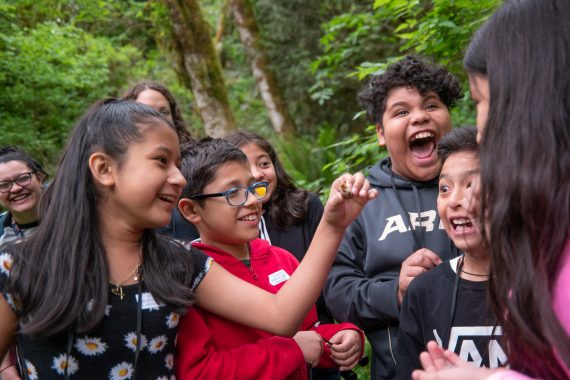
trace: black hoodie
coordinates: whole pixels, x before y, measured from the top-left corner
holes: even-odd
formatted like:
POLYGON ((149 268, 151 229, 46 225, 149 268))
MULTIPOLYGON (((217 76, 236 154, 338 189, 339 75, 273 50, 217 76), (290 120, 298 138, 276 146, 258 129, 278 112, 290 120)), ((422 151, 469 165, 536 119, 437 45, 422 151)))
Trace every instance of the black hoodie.
POLYGON ((390 158, 385 158, 369 169, 368 181, 379 191, 378 197, 367 204, 360 215, 347 229, 336 259, 325 285, 324 294, 327 305, 337 321, 351 321, 364 330, 373 348, 371 379, 391 379, 396 377, 396 346, 399 321, 399 307, 397 302, 398 280, 402 262, 419 248, 426 248, 436 253, 444 261, 456 256, 457 251, 446 234, 441 224, 436 205, 438 190, 438 178, 425 182, 414 182, 392 173, 390 158))

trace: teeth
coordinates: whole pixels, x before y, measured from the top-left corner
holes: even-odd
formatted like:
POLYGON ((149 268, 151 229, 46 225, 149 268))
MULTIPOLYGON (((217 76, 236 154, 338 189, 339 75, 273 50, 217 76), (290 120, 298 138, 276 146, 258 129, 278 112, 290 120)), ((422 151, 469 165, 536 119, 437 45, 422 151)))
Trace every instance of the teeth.
POLYGON ((248 221, 255 221, 257 218, 258 217, 254 214, 250 215, 248 215, 242 218, 241 219, 241 220, 248 221))
POLYGON ((471 223, 470 219, 464 218, 462 219, 454 219, 452 222, 457 225, 471 224, 471 223))
POLYGON ((11 201, 18 201, 26 198, 29 194, 23 194, 12 198, 11 201))
POLYGON ((425 132, 421 132, 417 134, 412 137, 411 141, 415 141, 419 139, 432 138, 436 135, 432 132, 426 131, 425 132))
POLYGON ((176 197, 169 195, 159 195, 159 198, 165 201, 170 202, 174 202, 176 201, 176 197))

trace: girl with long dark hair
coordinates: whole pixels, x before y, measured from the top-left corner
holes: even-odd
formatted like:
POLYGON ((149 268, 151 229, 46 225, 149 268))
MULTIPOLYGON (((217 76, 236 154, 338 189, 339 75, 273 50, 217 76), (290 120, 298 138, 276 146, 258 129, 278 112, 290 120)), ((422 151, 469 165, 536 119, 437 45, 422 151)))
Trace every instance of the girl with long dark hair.
MULTIPOLYGON (((143 81, 130 88, 123 97, 124 100, 132 100, 150 107, 158 111, 173 124, 181 144, 189 142, 193 140, 182 117, 181 111, 171 91, 165 86, 159 83, 151 81, 143 81)), ((199 237, 196 228, 191 224, 184 221, 178 211, 178 208, 175 207, 172 212, 171 220, 168 224, 155 230, 159 234, 168 236, 180 240, 193 240, 199 237)))
POLYGON ((235 278, 198 251, 187 249, 168 238, 156 235, 152 229, 167 223, 185 182, 179 170, 180 152, 178 137, 172 124, 154 109, 131 101, 108 100, 95 105, 79 121, 62 156, 58 170, 42 201, 40 215, 42 222, 33 236, 2 255, 4 264, 0 269, 0 355, 4 355, 15 338, 22 374, 31 379, 38 378, 124 379, 169 377, 173 375, 173 354, 179 317, 195 301, 204 308, 232 320, 277 334, 293 334, 318 295, 346 226, 354 219, 365 203, 376 195, 361 174, 343 176, 335 182, 317 233, 320 237, 310 248, 305 261, 278 294, 273 295, 235 278), (355 196, 347 200, 337 189, 345 180, 355 196))
MULTIPOLYGON (((526 375, 543 379, 561 380, 570 378, 570 77, 567 72, 570 65, 570 2, 566 0, 510 0, 505 3, 474 36, 465 55, 465 66, 469 75, 472 97, 477 105, 477 123, 479 131, 481 175, 480 200, 483 237, 491 258, 490 285, 491 302, 507 341, 510 368, 526 375)), ((424 355, 426 373, 417 373, 414 379, 452 378, 486 378, 492 373, 481 369, 463 368, 454 356, 433 346, 427 348, 432 355, 424 355), (460 367, 437 372, 450 363, 460 367)), ((517 376, 512 370, 492 374, 493 379, 517 376)))

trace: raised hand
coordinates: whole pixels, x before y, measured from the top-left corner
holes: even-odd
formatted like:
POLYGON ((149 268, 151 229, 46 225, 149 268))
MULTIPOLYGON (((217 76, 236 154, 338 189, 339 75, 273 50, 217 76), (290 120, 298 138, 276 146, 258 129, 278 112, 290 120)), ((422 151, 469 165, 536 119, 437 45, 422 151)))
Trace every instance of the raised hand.
POLYGON ((339 229, 344 230, 359 214, 366 203, 378 195, 377 189, 370 189, 370 183, 365 178, 362 173, 356 173, 355 175, 345 174, 335 180, 332 185, 330 194, 324 210, 323 220, 339 229))
POLYGON ((420 361, 424 370, 415 370, 412 374, 412 380, 453 380, 457 379, 470 380, 483 380, 488 378, 495 370, 482 367, 477 367, 463 360, 453 352, 442 348, 434 341, 430 341, 427 345, 427 351, 420 353, 420 361))
POLYGON ((400 305, 409 285, 414 278, 440 264, 442 261, 437 254, 426 248, 421 248, 408 257, 402 264, 399 279, 398 298, 398 302, 400 305))

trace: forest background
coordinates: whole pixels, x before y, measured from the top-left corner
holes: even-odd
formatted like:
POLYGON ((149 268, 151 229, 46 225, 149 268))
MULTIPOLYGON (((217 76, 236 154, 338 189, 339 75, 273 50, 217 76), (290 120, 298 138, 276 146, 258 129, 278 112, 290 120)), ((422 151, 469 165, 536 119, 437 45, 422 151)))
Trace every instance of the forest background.
MULTIPOLYGON (((499 0, 150 0, 0 0, 0 145, 14 144, 30 152, 53 175, 57 165, 58 157, 75 122, 92 103, 101 98, 122 96, 129 87, 142 80, 154 80, 166 85, 175 95, 193 137, 221 136, 227 131, 240 128, 256 131, 274 144, 287 170, 301 187, 317 192, 324 190, 339 173, 363 170, 387 153, 378 147, 374 129, 356 103, 356 94, 370 75, 381 73, 387 65, 409 54, 418 54, 445 65, 462 80, 466 96, 452 112, 454 126, 474 123, 475 115, 462 65, 463 53, 473 33, 499 5, 499 0)), ((367 368, 356 370, 361 378, 368 378, 367 368)))
POLYGON ((464 82, 465 98, 453 111, 454 126, 474 123, 474 108, 470 101, 466 77, 462 69, 463 52, 474 31, 499 6, 500 0, 355 0, 112 0, 0 0, 0 144, 15 144, 27 150, 53 173, 69 132, 78 118, 94 101, 107 96, 119 97, 132 85, 143 80, 156 80, 173 90, 193 137, 216 136, 237 128, 251 129, 268 138, 276 147, 288 171, 300 186, 316 191, 325 188, 338 173, 365 169, 385 153, 378 146, 373 128, 356 102, 356 94, 371 74, 380 73, 387 65, 410 53, 419 54, 449 67, 464 82))

